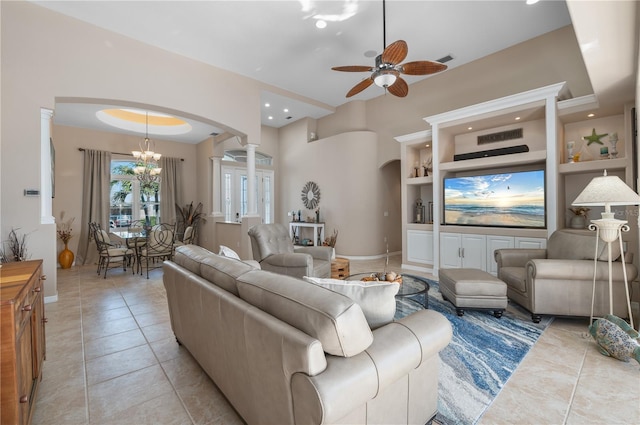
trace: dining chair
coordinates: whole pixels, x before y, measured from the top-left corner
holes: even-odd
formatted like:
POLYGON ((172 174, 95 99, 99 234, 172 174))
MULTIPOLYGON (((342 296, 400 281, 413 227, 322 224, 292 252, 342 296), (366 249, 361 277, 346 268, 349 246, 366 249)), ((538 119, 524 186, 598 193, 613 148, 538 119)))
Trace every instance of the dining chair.
POLYGON ((145 246, 141 247, 139 256, 140 264, 144 261, 146 265, 147 275, 147 280, 149 277, 149 269, 158 268, 163 265, 154 265, 159 261, 172 259, 174 242, 175 225, 169 224, 159 224, 146 234, 146 242, 145 246))
MULTIPOLYGON (((106 279, 108 269, 117 267, 121 264, 125 272, 127 265, 131 263, 131 259, 134 254, 133 250, 126 247, 119 246, 118 244, 112 242, 109 236, 109 233, 101 228, 100 223, 89 223, 90 230, 96 244, 99 256, 97 274, 100 274, 103 269, 104 271, 104 278, 106 279)), ((134 271, 132 267, 132 274, 134 271)))

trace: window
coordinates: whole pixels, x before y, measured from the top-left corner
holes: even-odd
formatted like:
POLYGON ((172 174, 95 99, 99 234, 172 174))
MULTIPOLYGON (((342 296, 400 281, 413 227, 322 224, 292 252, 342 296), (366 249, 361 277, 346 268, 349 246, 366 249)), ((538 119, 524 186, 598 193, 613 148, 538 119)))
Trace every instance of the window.
MULTIPOLYGON (((223 210, 226 221, 239 221, 241 217, 247 214, 248 210, 248 188, 247 171, 245 167, 228 166, 224 165, 222 168, 222 197, 224 201, 223 210)), ((256 170, 256 184, 255 184, 257 207, 258 213, 261 217, 263 223, 272 223, 274 214, 273 194, 274 188, 274 170, 256 170)))
POLYGON ((111 169, 110 208, 110 227, 128 227, 133 220, 148 220, 152 226, 161 222, 160 213, 160 183, 153 183, 147 187, 142 187, 134 173, 135 162, 126 160, 111 160, 111 169))

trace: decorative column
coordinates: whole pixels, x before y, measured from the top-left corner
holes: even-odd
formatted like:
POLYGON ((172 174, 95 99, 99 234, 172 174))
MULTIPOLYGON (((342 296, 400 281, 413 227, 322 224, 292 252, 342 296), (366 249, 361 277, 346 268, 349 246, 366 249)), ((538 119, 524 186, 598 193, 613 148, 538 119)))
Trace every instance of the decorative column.
POLYGON ((41 224, 51 224, 55 223, 55 219, 53 215, 52 206, 52 197, 56 195, 53 193, 54 177, 54 165, 55 159, 51 141, 51 124, 53 111, 49 109, 41 108, 41 141, 40 192, 41 214, 41 224))
POLYGON ((246 144, 247 156, 247 192, 247 216, 253 217, 257 216, 256 183, 256 174, 255 153, 256 145, 252 144, 246 144))
POLYGON ((222 189, 221 170, 221 162, 222 158, 213 156, 210 158, 212 162, 212 210, 211 215, 215 217, 219 217, 223 216, 223 212, 221 210, 221 193, 222 189))

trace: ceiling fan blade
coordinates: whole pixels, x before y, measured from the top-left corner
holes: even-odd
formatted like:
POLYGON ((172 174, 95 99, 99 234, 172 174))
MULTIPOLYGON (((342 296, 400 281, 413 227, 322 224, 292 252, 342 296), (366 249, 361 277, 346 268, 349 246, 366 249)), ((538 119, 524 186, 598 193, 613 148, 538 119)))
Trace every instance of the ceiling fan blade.
POLYGON ((409 62, 401 65, 396 68, 402 73, 408 75, 424 75, 431 74, 443 71, 447 69, 447 66, 443 64, 438 62, 428 61, 417 61, 413 62, 409 62))
POLYGON ((348 98, 353 96, 359 93, 368 87, 372 84, 373 84, 373 80, 371 78, 367 78, 354 86, 347 94, 346 97, 348 98))
POLYGON ((399 77, 398 77, 393 85, 392 85, 387 88, 389 92, 390 93, 398 97, 406 97, 408 93, 408 86, 405 80, 399 77))
POLYGON ((382 63, 388 63, 394 65, 398 64, 403 61, 406 57, 408 52, 408 48, 407 43, 403 40, 398 40, 385 48, 382 54, 382 63))
POLYGON ((374 70, 369 66, 357 66, 353 65, 355 66, 342 66, 332 67, 331 69, 335 71, 352 72, 370 72, 374 70))

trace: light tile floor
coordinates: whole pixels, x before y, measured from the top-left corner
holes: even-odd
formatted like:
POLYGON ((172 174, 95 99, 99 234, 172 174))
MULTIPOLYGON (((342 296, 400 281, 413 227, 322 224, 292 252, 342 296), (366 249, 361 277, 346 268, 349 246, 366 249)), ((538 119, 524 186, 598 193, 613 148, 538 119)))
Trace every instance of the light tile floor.
MULTIPOLYGON (((243 424, 241 420, 186 350, 177 345, 171 331, 161 269, 153 271, 150 279, 116 269, 109 272, 106 280, 97 275, 92 265, 58 271, 58 301, 45 306, 48 322, 46 330, 47 357, 32 424, 243 424)), ((544 333, 482 418, 479 424, 640 424, 640 366, 636 363, 625 363, 600 355, 586 332, 587 319, 556 319, 544 333)), ((351 261, 350 273, 382 270, 383 260, 351 261)), ((400 270, 400 256, 393 256, 388 267, 392 270, 400 270)))

